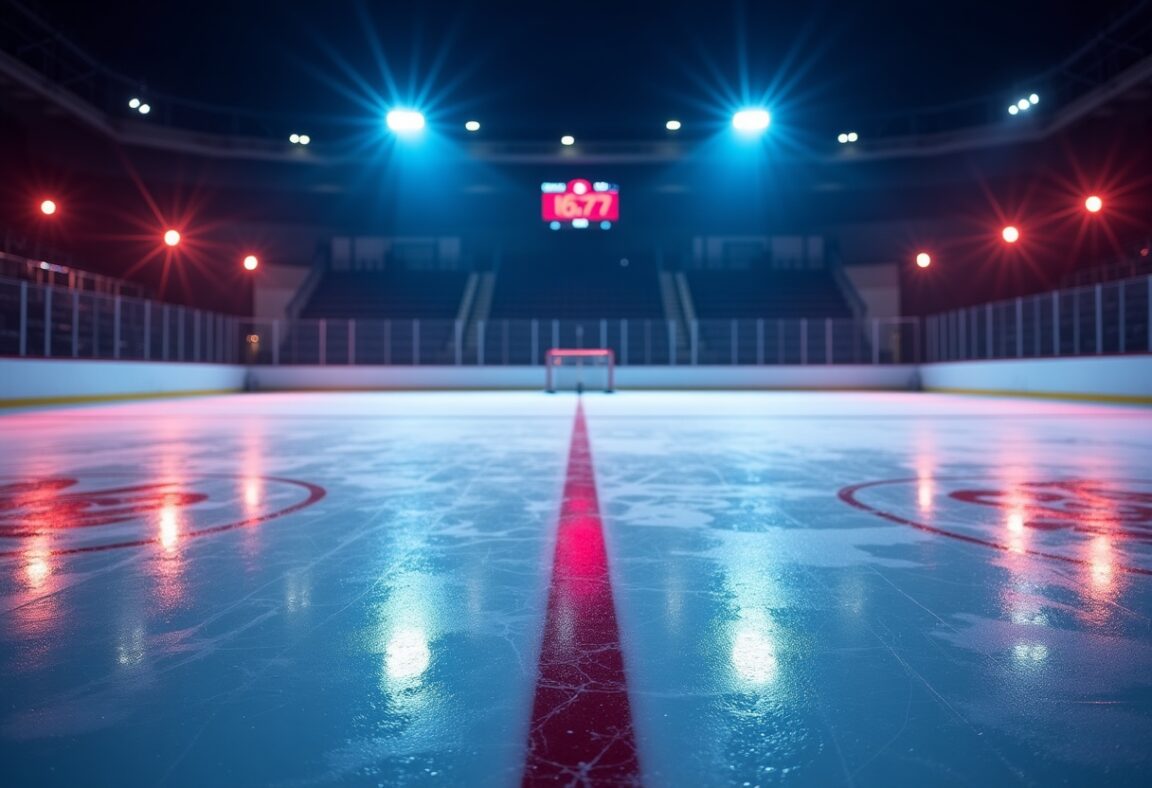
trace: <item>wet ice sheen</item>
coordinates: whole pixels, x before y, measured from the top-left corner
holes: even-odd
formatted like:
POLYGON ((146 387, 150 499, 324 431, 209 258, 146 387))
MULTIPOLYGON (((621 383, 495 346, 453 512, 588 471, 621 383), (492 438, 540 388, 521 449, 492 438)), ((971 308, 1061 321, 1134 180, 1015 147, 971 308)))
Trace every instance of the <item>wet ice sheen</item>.
MULTIPOLYGON (((1129 571, 1150 565, 1139 499, 1152 455, 1152 413, 1146 409, 904 394, 626 393, 584 397, 641 771, 647 785, 858 785, 1145 784, 1152 769, 1152 577, 1129 571), (1111 484, 1088 504, 1092 528, 1041 530, 1079 504, 1071 496, 1049 503, 1060 511, 1040 516, 1036 483, 1076 478, 1111 484), (978 537, 1003 549, 921 530, 849 505, 836 495, 845 487, 878 480, 905 480, 861 491, 862 503, 902 519, 978 537)), ((112 477, 126 482, 180 481, 210 497, 192 506, 161 495, 128 521, 1 540, 0 617, 0 759, 4 785, 516 785, 522 776, 575 399, 528 393, 259 395, 0 413, 0 524, 12 526, 13 480, 75 477, 88 507, 112 477), (204 536, 192 535, 198 525, 238 522, 296 499, 274 477, 324 486, 326 497, 286 516, 204 536), (147 545, 61 555, 61 544, 94 544, 135 532, 147 545)), ((74 522, 104 522, 91 508, 74 522)))

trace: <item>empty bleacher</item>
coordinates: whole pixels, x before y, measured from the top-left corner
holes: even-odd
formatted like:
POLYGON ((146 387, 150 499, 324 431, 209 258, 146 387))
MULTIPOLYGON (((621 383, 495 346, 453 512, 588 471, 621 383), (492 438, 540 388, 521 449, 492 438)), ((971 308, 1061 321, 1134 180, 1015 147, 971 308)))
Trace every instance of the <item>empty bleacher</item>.
POLYGON ((686 274, 697 322, 699 363, 823 363, 831 358, 840 361, 866 360, 870 355, 869 337, 853 320, 853 310, 830 270, 772 270, 765 266, 741 270, 692 271, 686 274))
POLYGON ((574 319, 663 319, 655 263, 641 256, 606 259, 594 257, 564 266, 552 260, 526 255, 506 258, 499 269, 490 314, 491 319, 525 320, 574 319))
POLYGON ((412 271, 396 269, 390 270, 325 273, 300 313, 300 319, 284 342, 287 357, 309 362, 379 364, 448 363, 451 356, 451 345, 456 319, 469 274, 455 271, 412 271))

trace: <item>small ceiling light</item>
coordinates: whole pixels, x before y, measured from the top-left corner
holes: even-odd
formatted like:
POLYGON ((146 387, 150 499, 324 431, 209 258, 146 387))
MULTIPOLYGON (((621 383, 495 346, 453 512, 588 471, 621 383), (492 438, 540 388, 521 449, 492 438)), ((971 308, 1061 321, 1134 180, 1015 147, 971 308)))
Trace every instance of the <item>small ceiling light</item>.
POLYGON ((40 207, 41 212, 46 215, 54 215, 57 211, 57 205, 52 199, 47 199, 41 202, 40 207))
POLYGON ((299 144, 306 145, 310 144, 311 140, 309 135, 304 134, 299 136, 299 144))
POLYGON ((1032 93, 1028 98, 1028 99, 1032 105, 1038 104, 1039 100, 1038 94, 1032 93))
POLYGON ((144 103, 139 106, 138 110, 140 114, 145 115, 149 114, 151 110, 150 104, 144 103))
POLYGON ((128 104, 130 108, 134 109, 138 109, 142 103, 139 98, 134 97, 129 100, 128 104))
POLYGON ((254 255, 247 255, 243 260, 243 266, 246 271, 255 271, 259 266, 259 259, 254 255))
POLYGON ((1022 99, 1017 102, 1017 107, 1021 110, 1026 110, 1030 108, 1031 104, 1028 99, 1022 99))
POLYGON ((297 144, 300 142, 300 135, 294 133, 289 136, 290 143, 297 144))
POLYGON ((837 138, 838 142, 841 144, 846 144, 848 141, 848 133, 840 133, 837 138))
POLYGON ((1019 110, 1018 105, 1014 104, 1008 107, 1008 113, 1013 116, 1019 114, 1019 110))
POLYGON ((858 133, 854 132, 849 132, 847 136, 848 142, 853 143, 857 141, 859 137, 858 133))
POLYGON ((931 264, 931 256, 925 252, 921 252, 916 255, 915 261, 917 266, 921 268, 928 268, 931 264))
POLYGON ((682 127, 681 121, 673 119, 666 122, 665 126, 668 131, 679 131, 682 127))
POLYGON ((480 131, 481 125, 478 121, 474 120, 470 120, 465 123, 465 129, 470 132, 475 132, 480 131))
POLYGON ((165 244, 170 247, 175 247, 181 242, 181 233, 174 229, 169 229, 164 234, 163 239, 165 244))
POLYGON ((1092 195, 1087 197, 1084 204, 1087 211, 1091 213, 1097 213, 1101 211, 1103 205, 1102 200, 1098 195, 1092 195))
POLYGON ((1003 228, 1002 233, 1002 237, 1004 241, 1010 244, 1016 243, 1020 237, 1020 233, 1017 227, 1009 225, 1003 228))
POLYGON ((562 145, 569 146, 574 145, 576 139, 571 135, 563 135, 560 141, 562 145))

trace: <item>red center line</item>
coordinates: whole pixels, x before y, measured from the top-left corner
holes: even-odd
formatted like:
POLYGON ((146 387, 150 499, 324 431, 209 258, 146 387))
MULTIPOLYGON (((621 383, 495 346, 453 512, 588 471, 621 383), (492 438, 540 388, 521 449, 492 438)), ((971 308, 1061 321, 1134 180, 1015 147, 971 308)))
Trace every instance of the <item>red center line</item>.
POLYGON ((590 449, 583 407, 577 407, 561 510, 523 785, 639 785, 640 773, 618 627, 614 605, 590 449))

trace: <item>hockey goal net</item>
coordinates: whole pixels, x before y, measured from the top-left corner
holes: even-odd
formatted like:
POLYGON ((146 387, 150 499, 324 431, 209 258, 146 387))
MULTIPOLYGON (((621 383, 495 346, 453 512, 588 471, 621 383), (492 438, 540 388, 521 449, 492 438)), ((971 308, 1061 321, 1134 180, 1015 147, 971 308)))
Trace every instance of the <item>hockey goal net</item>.
POLYGON ((614 389, 615 359, 613 351, 609 349, 575 349, 553 348, 546 352, 546 392, 553 393, 559 390, 573 390, 579 392, 587 390, 598 390, 611 393, 614 389))

